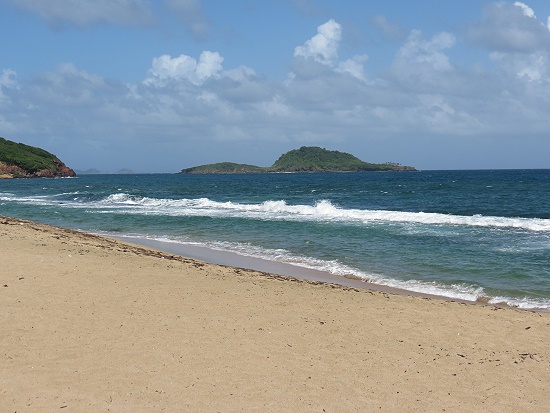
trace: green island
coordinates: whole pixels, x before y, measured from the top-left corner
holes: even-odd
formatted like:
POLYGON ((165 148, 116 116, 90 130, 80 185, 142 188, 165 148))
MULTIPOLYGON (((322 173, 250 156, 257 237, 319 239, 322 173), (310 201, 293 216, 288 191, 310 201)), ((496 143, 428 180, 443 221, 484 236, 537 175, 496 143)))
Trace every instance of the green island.
POLYGON ((11 141, 0 137, 0 178, 24 178, 47 177, 71 177, 76 176, 75 172, 69 168, 54 155, 43 149, 11 141))
POLYGON ((229 174, 252 173, 279 173, 302 172, 369 172, 392 171, 415 171, 415 167, 405 166, 391 162, 380 164, 365 162, 354 156, 348 153, 316 147, 308 147, 304 146, 298 149, 292 150, 280 156, 271 167, 261 167, 253 165, 225 162, 203 165, 184 169, 179 173, 186 174, 229 174))

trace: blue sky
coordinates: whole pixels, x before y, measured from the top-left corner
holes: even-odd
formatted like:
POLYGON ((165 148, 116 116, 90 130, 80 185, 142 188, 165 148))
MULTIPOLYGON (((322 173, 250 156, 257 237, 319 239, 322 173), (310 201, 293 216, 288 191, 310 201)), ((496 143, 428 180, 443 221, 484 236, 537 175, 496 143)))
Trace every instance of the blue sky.
POLYGON ((52 151, 73 169, 96 168, 110 173, 126 167, 137 172, 175 172, 194 165, 224 161, 270 166, 281 153, 306 145, 349 152, 368 162, 397 162, 423 169, 525 168, 550 168, 550 2, 539 0, 489 2, 472 0, 454 1, 430 0, 377 2, 362 0, 333 1, 321 0, 0 0, 0 136, 52 151))

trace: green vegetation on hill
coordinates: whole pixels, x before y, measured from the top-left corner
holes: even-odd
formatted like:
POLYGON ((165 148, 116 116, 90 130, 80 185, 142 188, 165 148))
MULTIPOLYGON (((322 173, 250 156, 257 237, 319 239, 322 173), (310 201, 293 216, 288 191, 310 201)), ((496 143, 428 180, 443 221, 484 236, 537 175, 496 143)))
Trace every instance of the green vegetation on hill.
POLYGON ((275 172, 283 171, 284 172, 319 172, 330 171, 334 172, 341 171, 370 171, 395 170, 396 168, 390 164, 379 164, 367 163, 348 153, 328 150, 318 147, 301 147, 300 149, 292 150, 282 155, 269 169, 275 172))
POLYGON ((278 160, 270 167, 260 167, 252 165, 224 162, 199 166, 183 169, 180 173, 189 174, 211 174, 244 173, 291 172, 355 172, 378 171, 414 171, 415 168, 394 163, 375 164, 362 161, 356 157, 348 153, 327 150, 319 147, 304 147, 298 149, 292 150, 280 156, 278 160))
POLYGON ((76 176, 75 172, 64 164, 54 155, 40 148, 10 141, 0 137, 0 178, 10 178, 53 177, 63 177, 76 176))
POLYGON ((181 173, 190 174, 207 174, 211 173, 220 174, 251 173, 258 173, 267 172, 265 168, 260 167, 252 165, 232 163, 233 162, 223 162, 219 163, 211 164, 182 169, 181 173))
POLYGON ((13 165, 17 166, 24 170, 32 173, 40 170, 56 168, 54 160, 56 157, 45 150, 20 143, 13 142, 0 137, 0 161, 10 166, 13 165))

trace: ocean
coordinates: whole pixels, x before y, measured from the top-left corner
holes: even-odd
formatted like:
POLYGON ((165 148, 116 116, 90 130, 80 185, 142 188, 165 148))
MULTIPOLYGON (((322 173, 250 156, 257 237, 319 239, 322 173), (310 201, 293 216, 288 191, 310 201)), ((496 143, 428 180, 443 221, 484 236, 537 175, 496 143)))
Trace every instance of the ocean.
POLYGON ((469 170, 465 171, 439 171, 360 173, 204 175, 156 174, 115 175, 83 175, 76 178, 54 179, 0 180, 0 214, 98 234, 131 237, 144 242, 153 240, 172 245, 196 246, 267 260, 330 273, 340 277, 353 276, 376 284, 459 299, 503 303, 520 308, 550 310, 550 170, 469 170))

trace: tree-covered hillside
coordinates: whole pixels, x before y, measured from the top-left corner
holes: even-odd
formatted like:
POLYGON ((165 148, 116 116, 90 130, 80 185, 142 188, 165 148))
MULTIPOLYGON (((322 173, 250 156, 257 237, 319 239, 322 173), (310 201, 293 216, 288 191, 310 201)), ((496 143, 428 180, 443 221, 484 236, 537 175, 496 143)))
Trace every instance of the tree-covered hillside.
POLYGON ((0 137, 0 175, 3 177, 39 177, 68 176, 73 176, 76 174, 71 169, 66 167, 56 156, 40 148, 14 142, 0 137))
POLYGON ((211 173, 224 174, 247 173, 258 173, 267 172, 266 168, 264 168, 252 165, 232 163, 233 162, 223 162, 219 163, 204 165, 183 169, 180 173, 191 174, 206 174, 211 173))
POLYGON ((304 147, 298 149, 292 150, 280 156, 278 160, 270 167, 260 167, 252 165, 224 162, 199 166, 183 169, 180 173, 189 174, 212 174, 235 173, 255 173, 278 172, 355 172, 378 171, 414 171, 415 168, 392 163, 377 164, 365 162, 350 154, 345 152, 333 151, 318 147, 304 147))
POLYGON ((400 168, 392 164, 381 164, 367 163, 348 153, 332 150, 328 150, 318 147, 301 147, 300 149, 292 150, 282 155, 268 170, 275 172, 324 172, 328 171, 335 172, 343 171, 350 172, 394 170, 400 168))

